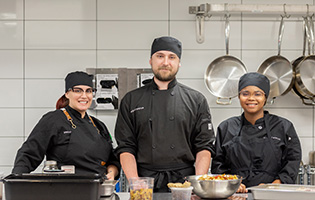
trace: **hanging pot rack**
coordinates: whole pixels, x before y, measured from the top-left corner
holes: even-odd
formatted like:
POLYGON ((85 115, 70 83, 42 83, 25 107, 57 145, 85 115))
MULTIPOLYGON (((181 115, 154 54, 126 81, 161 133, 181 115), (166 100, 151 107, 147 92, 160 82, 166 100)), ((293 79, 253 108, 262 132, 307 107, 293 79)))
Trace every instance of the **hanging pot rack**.
POLYGON ((310 15, 310 13, 315 14, 315 6, 307 4, 226 4, 228 3, 222 4, 210 4, 206 3, 199 6, 189 6, 189 14, 193 14, 196 15, 196 39, 198 43, 204 43, 204 22, 206 18, 210 18, 212 15, 221 14, 229 15, 231 13, 264 14, 278 14, 283 15, 288 18, 291 14, 294 15, 310 15))

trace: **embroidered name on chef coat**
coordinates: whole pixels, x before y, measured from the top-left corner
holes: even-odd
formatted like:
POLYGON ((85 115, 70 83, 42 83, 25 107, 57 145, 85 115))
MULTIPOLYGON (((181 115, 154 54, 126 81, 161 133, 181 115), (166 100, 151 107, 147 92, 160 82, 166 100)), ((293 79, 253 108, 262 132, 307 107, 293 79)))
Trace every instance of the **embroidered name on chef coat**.
POLYGON ((67 134, 71 134, 73 132, 71 131, 65 131, 62 133, 67 134))
POLYGON ((130 113, 132 113, 139 110, 143 110, 145 108, 143 107, 139 107, 137 108, 136 108, 130 111, 130 113))

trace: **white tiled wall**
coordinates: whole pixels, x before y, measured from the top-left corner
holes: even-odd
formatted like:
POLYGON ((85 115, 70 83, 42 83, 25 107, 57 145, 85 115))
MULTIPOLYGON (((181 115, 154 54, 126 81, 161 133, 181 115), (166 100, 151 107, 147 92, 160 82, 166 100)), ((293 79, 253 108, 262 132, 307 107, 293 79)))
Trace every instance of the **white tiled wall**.
MULTIPOLYGON (((198 6, 204 3, 283 4, 314 4, 313 0, 232 0, 226 1, 214 0, 64 0, 0 0, 0 82, 1 86, 0 111, 0 170, 8 174, 11 170, 16 152, 43 114, 54 109, 56 101, 64 92, 64 77, 68 72, 76 70, 84 70, 88 68, 113 68, 117 67, 140 68, 149 68, 149 58, 151 41, 156 37, 164 35, 170 35, 178 38, 183 44, 182 66, 178 74, 179 81, 202 92, 208 100, 211 109, 213 121, 215 127, 226 118, 240 114, 241 110, 237 98, 232 98, 232 104, 227 106, 221 106, 216 103, 217 98, 210 93, 205 86, 203 77, 207 67, 214 59, 225 54, 224 33, 224 20, 223 15, 215 15, 205 22, 205 42, 201 44, 196 43, 195 30, 195 16, 188 13, 189 6, 198 6)), ((243 61, 249 71, 256 71, 260 64, 269 57, 277 54, 277 38, 280 15, 271 16, 252 14, 243 16, 238 13, 231 15, 230 54, 239 58, 243 61)), ((297 96, 291 92, 275 99, 275 104, 265 106, 270 112, 285 117, 293 122, 303 144, 303 162, 308 163, 308 152, 314 150, 315 136, 315 110, 313 106, 305 106, 297 96)), ((285 20, 285 30, 283 38, 281 54, 289 59, 293 60, 302 54, 302 25, 301 16, 295 16, 285 20)), ((89 111, 94 115, 105 122, 113 135, 117 111, 89 111)))

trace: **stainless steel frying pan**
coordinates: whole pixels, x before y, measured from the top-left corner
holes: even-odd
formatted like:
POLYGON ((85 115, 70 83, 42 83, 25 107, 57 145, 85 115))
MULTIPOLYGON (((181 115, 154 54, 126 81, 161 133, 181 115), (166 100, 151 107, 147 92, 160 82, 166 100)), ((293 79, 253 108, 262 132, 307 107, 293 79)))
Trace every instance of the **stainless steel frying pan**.
POLYGON ((226 14, 225 29, 226 55, 221 57, 217 58, 211 62, 206 70, 204 77, 205 83, 207 88, 213 95, 217 97, 217 104, 226 105, 231 104, 231 98, 238 96, 238 84, 239 78, 248 71, 242 61, 235 57, 229 55, 229 37, 230 31, 229 16, 226 14))
POLYGON ((307 22, 306 27, 309 38, 311 38, 311 55, 308 56, 303 59, 297 66, 295 70, 295 83, 294 85, 297 92, 300 96, 304 96, 301 99, 305 105, 315 105, 315 65, 314 44, 313 22, 311 18, 307 22), (311 100, 311 103, 307 103, 306 104, 305 99, 307 99, 311 100))
POLYGON ((270 81, 270 91, 268 100, 269 99, 273 99, 277 97, 278 96, 283 95, 290 91, 294 83, 292 66, 289 60, 284 57, 280 55, 281 49, 281 45, 283 34, 284 29, 284 25, 283 20, 284 16, 282 16, 279 30, 278 41, 278 55, 273 56, 265 60, 260 66, 257 71, 258 72, 268 77, 270 81))

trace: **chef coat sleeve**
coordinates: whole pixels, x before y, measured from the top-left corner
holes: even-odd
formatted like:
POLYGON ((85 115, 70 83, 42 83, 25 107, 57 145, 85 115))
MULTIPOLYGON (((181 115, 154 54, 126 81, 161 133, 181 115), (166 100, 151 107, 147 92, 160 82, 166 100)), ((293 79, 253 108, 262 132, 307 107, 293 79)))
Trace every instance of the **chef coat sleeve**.
POLYGON ((118 146, 115 150, 115 154, 116 154, 118 158, 121 153, 126 152, 130 153, 136 156, 137 146, 137 142, 135 133, 135 129, 132 122, 132 115, 130 112, 129 104, 130 100, 130 95, 127 93, 121 102, 117 118, 115 129, 115 138, 118 146))
POLYGON ((228 163, 228 159, 226 159, 226 153, 224 147, 223 149, 223 145, 226 132, 227 134, 227 129, 228 125, 225 121, 221 123, 217 129, 217 133, 215 143, 215 157, 213 157, 211 167, 211 173, 216 174, 230 173, 230 168, 228 163))
POLYGON ((201 102, 198 111, 195 135, 194 139, 193 144, 195 151, 196 154, 201 151, 203 150, 207 150, 211 152, 212 156, 215 156, 214 145, 215 138, 214 134, 210 111, 206 98, 204 96, 200 96, 201 102))
POLYGON ((18 151, 15 160, 14 167, 11 173, 29 173, 35 170, 41 163, 45 155, 50 143, 51 139, 53 135, 52 133, 56 132, 55 123, 50 123, 54 121, 49 115, 44 115, 34 128, 28 138, 23 144, 22 146, 18 151))
POLYGON ((298 174, 301 158, 301 147, 300 142, 294 127, 292 123, 286 120, 285 122, 284 120, 284 129, 286 136, 286 143, 282 158, 282 167, 278 175, 282 183, 289 184, 294 184, 297 176, 298 174))

